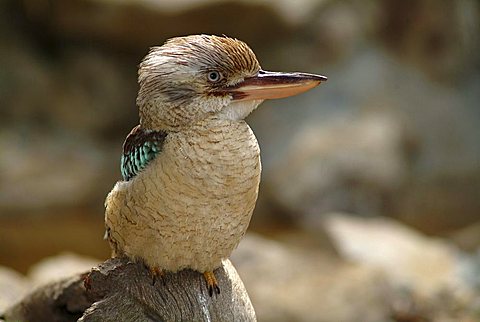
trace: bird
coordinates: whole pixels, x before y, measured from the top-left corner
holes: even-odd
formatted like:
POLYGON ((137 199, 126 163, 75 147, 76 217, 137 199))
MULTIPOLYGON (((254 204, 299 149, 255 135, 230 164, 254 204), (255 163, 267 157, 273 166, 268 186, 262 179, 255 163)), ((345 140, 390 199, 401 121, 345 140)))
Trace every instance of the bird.
POLYGON ((164 273, 190 269, 203 274, 209 295, 221 294, 214 272, 237 246, 247 230, 258 196, 261 171, 260 149, 256 137, 244 119, 265 100, 288 97, 310 90, 326 80, 325 76, 296 72, 288 73, 263 71, 251 48, 244 42, 231 37, 200 34, 171 38, 161 46, 152 47, 140 64, 138 70, 139 91, 136 102, 139 112, 139 122, 126 137, 121 158, 121 172, 123 180, 118 181, 105 200, 105 215, 106 237, 112 250, 112 256, 125 256, 148 267, 154 279, 164 273))

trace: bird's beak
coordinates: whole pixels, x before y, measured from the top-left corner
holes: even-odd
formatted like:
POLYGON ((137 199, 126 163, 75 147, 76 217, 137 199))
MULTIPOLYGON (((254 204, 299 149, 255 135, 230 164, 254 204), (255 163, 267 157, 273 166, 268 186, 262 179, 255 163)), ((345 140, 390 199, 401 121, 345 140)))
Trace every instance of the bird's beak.
POLYGON ((293 72, 293 73, 271 72, 260 70, 256 76, 247 78, 245 80, 234 86, 229 88, 228 91, 232 96, 233 100, 237 101, 256 100, 261 100, 283 98, 299 94, 309 90, 319 85, 322 81, 326 81, 327 77, 313 74, 293 72))

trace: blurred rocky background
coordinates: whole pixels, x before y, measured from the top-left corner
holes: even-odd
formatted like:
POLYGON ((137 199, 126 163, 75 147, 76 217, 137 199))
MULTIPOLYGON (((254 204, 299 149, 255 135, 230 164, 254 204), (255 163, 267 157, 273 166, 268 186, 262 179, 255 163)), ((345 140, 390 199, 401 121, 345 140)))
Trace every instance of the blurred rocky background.
POLYGON ((432 0, 229 0, 4 0, 0 2, 0 307, 0 311, 40 283, 88 268, 110 256, 108 246, 103 240, 103 200, 120 175, 119 158, 124 137, 138 121, 136 105, 136 67, 150 46, 162 44, 169 37, 196 33, 224 34, 244 40, 253 48, 264 69, 321 73, 330 78, 317 89, 297 97, 265 103, 248 118, 261 146, 264 168, 261 193, 249 234, 232 258, 247 287, 260 321, 480 321, 480 37, 480 3, 475 0, 436 1, 432 0))

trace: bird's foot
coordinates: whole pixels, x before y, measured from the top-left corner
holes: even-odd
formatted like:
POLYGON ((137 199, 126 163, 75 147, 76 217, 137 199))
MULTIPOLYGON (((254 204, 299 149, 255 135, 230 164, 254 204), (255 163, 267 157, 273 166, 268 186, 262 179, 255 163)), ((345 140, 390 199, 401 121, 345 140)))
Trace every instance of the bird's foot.
POLYGON ((220 289, 217 283, 216 277, 212 271, 208 271, 203 273, 205 280, 207 284, 208 294, 209 292, 210 297, 212 297, 214 292, 217 294, 220 294, 220 289))
POLYGON ((157 267, 149 267, 149 274, 152 279, 152 285, 155 285, 156 281, 159 279, 163 280, 164 272, 163 270, 157 267))

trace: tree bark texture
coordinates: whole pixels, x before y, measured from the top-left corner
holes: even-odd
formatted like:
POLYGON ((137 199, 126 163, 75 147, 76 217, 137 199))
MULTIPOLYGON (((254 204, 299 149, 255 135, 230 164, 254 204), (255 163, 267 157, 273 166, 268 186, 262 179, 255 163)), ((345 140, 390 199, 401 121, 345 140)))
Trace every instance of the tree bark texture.
POLYGON ((148 269, 140 263, 135 263, 125 258, 112 258, 93 268, 90 272, 48 284, 35 290, 15 305, 6 310, 0 319, 0 321, 38 321, 61 322, 79 321, 83 322, 136 321, 256 321, 254 310, 244 286, 231 262, 227 260, 215 272, 221 292, 210 297, 202 274, 191 270, 185 270, 175 273, 167 273, 153 281, 148 269))

